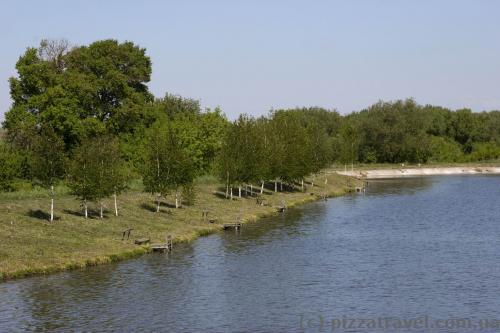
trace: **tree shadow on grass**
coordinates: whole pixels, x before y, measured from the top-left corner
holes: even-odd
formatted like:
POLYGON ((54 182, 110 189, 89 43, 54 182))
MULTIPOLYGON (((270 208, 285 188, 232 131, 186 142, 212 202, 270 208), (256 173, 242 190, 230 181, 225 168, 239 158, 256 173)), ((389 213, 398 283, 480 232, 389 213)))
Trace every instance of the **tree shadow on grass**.
POLYGON ((213 195, 221 199, 224 199, 229 200, 229 198, 226 198, 226 196, 225 192, 217 191, 215 191, 214 190, 213 195))
MULTIPOLYGON (((155 213, 157 213, 157 203, 155 202, 151 203, 141 203, 140 206, 141 208, 149 211, 155 213)), ((163 213, 172 214, 172 211, 169 209, 171 208, 175 208, 175 205, 170 204, 162 202, 160 206, 160 213, 163 213)))
MULTIPOLYGON (((80 210, 74 211, 76 210, 64 209, 63 212, 67 214, 84 218, 84 213, 83 208, 80 212, 80 210)), ((88 209, 88 219, 100 219, 100 212, 96 210, 92 209, 88 209)), ((106 213, 109 211, 105 210, 104 211, 104 218, 108 217, 106 215, 106 213)))
MULTIPOLYGON (((35 210, 31 209, 26 213, 27 216, 43 220, 45 220, 49 221, 50 219, 50 214, 39 209, 35 210)), ((54 220, 60 220, 61 218, 57 216, 54 216, 54 220)))

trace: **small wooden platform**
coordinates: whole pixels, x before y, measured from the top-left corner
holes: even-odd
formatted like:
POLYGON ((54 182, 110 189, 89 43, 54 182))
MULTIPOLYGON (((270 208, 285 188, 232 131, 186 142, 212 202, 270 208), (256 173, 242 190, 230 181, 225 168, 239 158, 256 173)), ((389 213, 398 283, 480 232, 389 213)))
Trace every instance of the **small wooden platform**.
POLYGON ((151 245, 151 250, 155 252, 169 252, 172 250, 173 246, 172 239, 171 235, 167 235, 166 238, 166 243, 162 244, 155 244, 151 245))
POLYGON ((238 230, 239 229, 242 227, 242 223, 238 222, 236 223, 227 223, 223 225, 223 230, 232 229, 238 230))
POLYGON ((164 244, 155 244, 151 246, 151 250, 155 252, 170 252, 172 249, 172 245, 164 244))

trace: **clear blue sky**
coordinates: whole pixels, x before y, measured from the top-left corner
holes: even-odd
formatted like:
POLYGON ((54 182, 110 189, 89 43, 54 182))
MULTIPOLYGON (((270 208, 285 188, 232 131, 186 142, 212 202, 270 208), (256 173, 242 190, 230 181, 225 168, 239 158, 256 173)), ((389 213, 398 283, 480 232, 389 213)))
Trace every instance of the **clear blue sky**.
POLYGON ((260 116, 272 108, 314 105, 338 109, 342 114, 363 108, 381 99, 388 100, 413 97, 421 104, 437 104, 453 108, 469 107, 477 111, 500 108, 500 1, 419 0, 271 1, 216 1, 103 1, 3 1, 0 5, 0 29, 2 33, 0 57, 0 120, 10 104, 7 78, 15 74, 15 63, 27 46, 37 46, 41 38, 65 38, 75 44, 86 44, 99 39, 131 40, 145 48, 154 63, 150 89, 158 97, 167 92, 200 99, 203 106, 212 107, 219 105, 231 119, 241 112, 260 116))

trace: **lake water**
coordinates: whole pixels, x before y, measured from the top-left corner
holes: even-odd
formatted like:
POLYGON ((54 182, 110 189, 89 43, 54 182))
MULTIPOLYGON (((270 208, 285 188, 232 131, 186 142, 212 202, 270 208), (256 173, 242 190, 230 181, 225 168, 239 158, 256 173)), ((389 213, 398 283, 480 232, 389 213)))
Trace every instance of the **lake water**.
POLYGON ((368 183, 366 194, 351 195, 309 204, 244 227, 240 233, 228 232, 201 238, 195 242, 176 247, 169 255, 154 254, 119 263, 82 270, 0 283, 0 332, 37 331, 88 331, 225 332, 495 332, 495 320, 500 320, 500 176, 445 176, 375 181, 368 183))

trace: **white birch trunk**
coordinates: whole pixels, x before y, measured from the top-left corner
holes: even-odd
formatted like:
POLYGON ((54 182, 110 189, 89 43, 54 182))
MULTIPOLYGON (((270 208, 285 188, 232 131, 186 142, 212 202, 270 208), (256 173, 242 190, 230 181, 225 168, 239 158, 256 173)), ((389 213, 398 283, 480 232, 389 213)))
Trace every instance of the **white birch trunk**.
POLYGON ((50 222, 52 222, 54 218, 54 190, 52 185, 51 187, 51 199, 50 216, 50 222))
POLYGON ((177 210, 179 208, 178 201, 178 194, 176 191, 175 196, 175 206, 177 210))
POLYGON ((160 212, 160 196, 157 196, 157 207, 156 211, 157 213, 160 212))
POLYGON ((230 200, 233 200, 233 189, 234 188, 230 187, 230 200))
POLYGON ((277 192, 277 182, 275 179, 274 185, 275 183, 275 188, 274 192, 277 192))
POLYGON ((239 198, 241 198, 241 186, 238 187, 239 191, 239 198))
POLYGON ((84 215, 86 220, 88 217, 88 210, 87 201, 88 200, 84 199, 84 215))
POLYGON ((260 194, 263 194, 264 186, 264 182, 262 179, 261 184, 260 194))
POLYGON ((251 183, 250 188, 250 196, 253 196, 253 186, 251 183))
POLYGON ((301 190, 304 191, 304 179, 302 179, 301 182, 301 190))
POLYGON ((118 216, 118 212, 117 201, 117 196, 115 192, 114 194, 114 202, 115 216, 118 216))
POLYGON ((100 203, 100 218, 103 219, 103 204, 101 200, 100 203))

